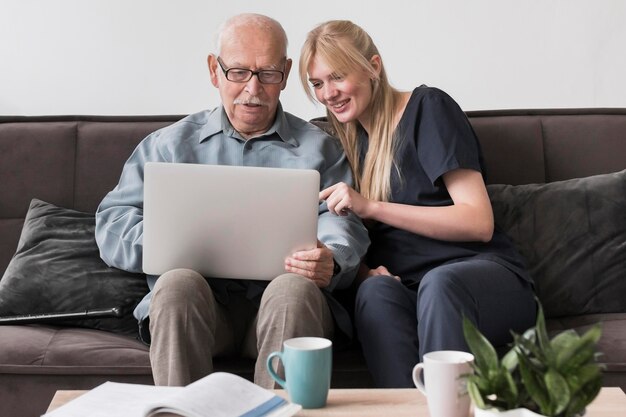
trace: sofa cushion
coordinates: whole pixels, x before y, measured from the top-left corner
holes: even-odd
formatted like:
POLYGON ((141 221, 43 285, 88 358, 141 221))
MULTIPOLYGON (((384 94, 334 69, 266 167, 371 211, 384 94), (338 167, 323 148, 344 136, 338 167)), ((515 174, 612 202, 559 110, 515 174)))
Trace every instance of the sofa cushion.
POLYGON ((604 366, 605 373, 622 373, 626 372, 626 335, 624 331, 626 327, 626 313, 612 313, 608 314, 595 314, 563 317, 547 320, 546 324, 550 337, 565 330, 573 329, 582 335, 597 323, 601 323, 602 329, 602 335, 597 346, 597 352, 600 353, 598 360, 604 366))
MULTIPOLYGON (((151 374, 148 347, 137 340, 126 336, 92 329, 84 329, 46 325, 32 325, 28 326, 0 326, 0 334, 4 340, 11 340, 11 346, 20 346, 20 348, 4 349, 0 350, 0 369, 6 371, 13 367, 21 367, 24 372, 46 374, 63 374, 74 373, 91 374, 98 373, 115 375, 128 374, 151 374)), ((16 373, 20 373, 20 369, 12 369, 16 373)))
POLYGON ((601 313, 626 312, 626 306, 626 210, 626 171, 542 184, 512 185, 489 185, 488 189, 493 206, 496 226, 510 237, 527 262, 529 270, 535 281, 537 294, 543 305, 547 317, 601 313))
POLYGON ((100 259, 94 235, 95 225, 95 215, 56 206, 33 198, 28 210, 16 252, 9 264, 0 282, 0 316, 57 312, 76 312, 99 308, 120 307, 124 316, 120 318, 99 318, 72 320, 71 325, 129 334, 137 334, 137 323, 131 313, 134 307, 148 291, 144 274, 130 273, 109 267, 100 259))

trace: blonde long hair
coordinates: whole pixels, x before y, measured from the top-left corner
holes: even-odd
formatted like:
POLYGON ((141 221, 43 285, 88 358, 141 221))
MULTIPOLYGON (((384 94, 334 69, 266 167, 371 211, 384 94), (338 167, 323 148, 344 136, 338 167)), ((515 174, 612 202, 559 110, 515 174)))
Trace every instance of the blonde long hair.
POLYGON ((369 61, 375 55, 380 55, 370 36, 360 27, 348 20, 334 20, 320 24, 309 33, 301 51, 299 66, 301 83, 310 99, 316 101, 308 81, 308 69, 313 59, 320 58, 337 74, 346 74, 357 71, 363 71, 370 76, 372 87, 372 95, 369 108, 372 119, 370 126, 368 151, 361 165, 357 140, 358 121, 340 123, 333 114, 327 110, 327 116, 342 144, 353 171, 356 189, 366 198, 381 201, 388 201, 391 193, 390 175, 393 168, 397 169, 394 159, 394 128, 395 110, 398 104, 399 92, 390 86, 382 61, 379 74, 369 61))

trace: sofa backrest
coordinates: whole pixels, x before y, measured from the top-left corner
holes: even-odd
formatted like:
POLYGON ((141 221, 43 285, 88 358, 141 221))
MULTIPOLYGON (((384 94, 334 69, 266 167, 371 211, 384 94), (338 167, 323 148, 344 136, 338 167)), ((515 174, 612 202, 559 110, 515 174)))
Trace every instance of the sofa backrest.
POLYGON ((182 116, 129 116, 119 117, 61 116, 45 116, 41 117, 0 117, 0 278, 3 274, 16 249, 24 218, 33 197, 60 206, 93 213, 100 201, 117 183, 124 163, 138 143, 151 132, 179 120, 182 116))
POLYGON ((487 111, 471 111, 467 113, 481 144, 485 160, 487 174, 486 181, 493 184, 499 183, 516 185, 534 183, 544 183, 619 171, 626 169, 626 109, 513 110, 487 111))
MULTIPOLYGON (((117 183, 123 165, 136 145, 151 132, 179 120, 183 115, 162 116, 0 116, 0 277, 15 252, 24 218, 32 197, 60 206, 93 213, 100 201, 117 183)), ((571 109, 567 110, 512 110, 467 112, 470 120, 479 138, 485 158, 488 183, 524 184, 549 182, 617 171, 626 169, 626 109, 571 109)))

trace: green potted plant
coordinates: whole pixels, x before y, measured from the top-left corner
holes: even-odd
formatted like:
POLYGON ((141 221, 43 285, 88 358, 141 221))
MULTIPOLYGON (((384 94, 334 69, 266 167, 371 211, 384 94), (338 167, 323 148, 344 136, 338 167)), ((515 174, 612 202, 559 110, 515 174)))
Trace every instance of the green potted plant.
POLYGON ((474 373, 467 376, 467 389, 474 405, 476 417, 488 416, 498 412, 500 417, 541 415, 553 417, 572 417, 584 414, 585 408, 598 394, 602 385, 601 367, 596 361, 596 345, 601 335, 601 329, 598 323, 581 336, 572 330, 563 331, 551 339, 548 338, 543 310, 538 300, 539 307, 536 324, 521 335, 513 333, 514 339, 511 349, 500 359, 491 343, 484 337, 468 319, 464 318, 463 328, 465 338, 475 359, 473 366, 474 373))

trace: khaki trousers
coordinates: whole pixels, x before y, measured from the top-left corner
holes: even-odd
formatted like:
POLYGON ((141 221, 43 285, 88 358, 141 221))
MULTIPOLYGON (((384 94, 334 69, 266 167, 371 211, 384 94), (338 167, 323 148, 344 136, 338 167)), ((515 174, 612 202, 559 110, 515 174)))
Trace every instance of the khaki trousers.
MULTIPOLYGON (((211 373, 213 369, 213 357, 239 355, 256 359, 254 382, 265 388, 272 388, 276 386, 266 369, 266 359, 270 352, 282 350, 283 341, 292 337, 309 336, 332 338, 333 322, 330 310, 323 294, 311 280, 296 274, 284 274, 272 280, 264 291, 259 309, 245 297, 245 292, 230 292, 228 306, 217 303, 208 282, 197 272, 186 269, 176 269, 164 274, 156 281, 150 306, 150 325, 151 339, 150 356, 155 385, 184 386, 211 373)), ((282 366, 278 371, 282 375, 282 366)))

